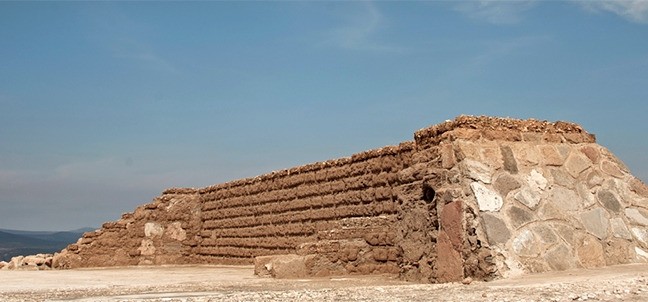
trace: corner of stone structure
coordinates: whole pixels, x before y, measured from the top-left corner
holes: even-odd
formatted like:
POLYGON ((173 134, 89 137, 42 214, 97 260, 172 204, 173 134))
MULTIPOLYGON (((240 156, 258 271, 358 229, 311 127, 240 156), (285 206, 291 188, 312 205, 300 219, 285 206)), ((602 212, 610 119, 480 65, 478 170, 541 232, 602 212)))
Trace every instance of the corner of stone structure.
POLYGON ((627 167, 607 150, 596 144, 595 137, 574 123, 461 116, 454 120, 417 131, 415 137, 418 149, 439 149, 437 166, 445 169, 439 182, 438 171, 427 176, 434 181, 433 187, 437 187, 437 211, 435 215, 439 217, 439 232, 437 240, 437 281, 456 281, 462 277, 489 279, 526 273, 637 262, 646 262, 646 251, 648 247, 648 198, 644 191, 645 185, 631 175, 627 167), (456 225, 463 225, 463 251, 451 238, 457 238, 456 225), (464 214, 461 219, 455 217, 462 205, 464 214))
MULTIPOLYGON (((469 277, 475 280, 490 280, 498 276, 493 253, 489 248, 479 222, 478 209, 472 201, 472 195, 464 180, 462 163, 464 158, 455 142, 456 138, 440 137, 424 137, 419 130, 416 136, 417 150, 413 157, 413 166, 420 171, 421 183, 413 183, 421 190, 415 194, 416 189, 409 189, 411 193, 400 196, 404 200, 401 212, 404 235, 402 239, 404 253, 401 277, 408 281, 439 282, 457 282, 469 277), (419 256, 411 246, 426 245, 430 245, 419 256), (417 225, 408 222, 411 215, 418 221, 425 221, 425 223, 417 225), (411 232, 411 229, 419 229, 421 233, 411 232)), ((453 122, 447 122, 439 126, 428 128, 428 134, 441 135, 455 131, 453 122)), ((465 137, 471 139, 480 139, 476 136, 471 134, 465 137)))

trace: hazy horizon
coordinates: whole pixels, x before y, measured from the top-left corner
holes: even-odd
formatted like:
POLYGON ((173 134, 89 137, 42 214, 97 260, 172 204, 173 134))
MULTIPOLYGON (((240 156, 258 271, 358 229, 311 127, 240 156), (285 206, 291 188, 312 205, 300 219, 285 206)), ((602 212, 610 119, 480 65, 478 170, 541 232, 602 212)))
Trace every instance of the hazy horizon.
POLYGON ((102 227, 100 226, 93 227, 91 226, 86 226, 88 227, 83 227, 74 229, 58 230, 34 230, 14 229, 0 228, 0 232, 10 232, 8 233, 15 232, 63 232, 78 233, 82 233, 94 230, 99 229, 102 227))
POLYGON ((648 1, 524 1, 338 2, 0 2, 0 141, 0 228, 24 230, 71 230, 119 219, 122 214, 150 201, 168 187, 201 187, 314 162, 332 159, 412 139, 414 131, 465 114, 576 122, 597 136, 598 143, 611 150, 642 180, 648 180, 648 122, 648 1))

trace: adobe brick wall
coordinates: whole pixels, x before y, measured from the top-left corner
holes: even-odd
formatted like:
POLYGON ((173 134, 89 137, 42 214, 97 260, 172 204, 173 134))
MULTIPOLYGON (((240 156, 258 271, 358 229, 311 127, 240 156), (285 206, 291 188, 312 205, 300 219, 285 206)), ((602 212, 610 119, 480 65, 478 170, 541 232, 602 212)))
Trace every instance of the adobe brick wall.
POLYGON ((397 173, 407 165, 413 145, 406 143, 400 146, 384 148, 361 153, 348 158, 318 163, 206 188, 199 190, 203 199, 201 243, 196 251, 202 261, 210 263, 251 264, 256 256, 303 253, 317 253, 322 259, 313 259, 313 274, 321 274, 361 271, 365 273, 374 271, 398 272, 393 239, 395 232, 391 227, 395 221, 398 210, 394 190, 400 184, 397 173), (380 253, 390 253, 395 256, 381 257, 380 253), (345 266, 338 265, 338 259, 344 259, 345 266))
POLYGON ((256 274, 289 277, 384 273, 398 274, 405 280, 428 282, 459 281, 466 277, 485 280, 519 273, 648 261, 648 188, 608 151, 596 144, 594 136, 573 123, 461 116, 454 120, 417 131, 413 141, 356 154, 350 157, 311 164, 199 189, 179 188, 168 189, 160 197, 94 232, 89 233, 54 257, 54 266, 61 268, 122 265, 207 263, 212 264, 255 264, 256 274))
POLYGON ((53 259, 53 268, 67 268, 142 265, 182 264, 198 263, 194 251, 199 241, 199 234, 201 226, 200 213, 202 205, 198 193, 193 189, 166 190, 162 196, 157 197, 150 203, 138 207, 134 212, 123 214, 120 220, 104 223, 101 229, 91 232, 86 232, 78 242, 70 245, 60 253, 56 254, 53 259))

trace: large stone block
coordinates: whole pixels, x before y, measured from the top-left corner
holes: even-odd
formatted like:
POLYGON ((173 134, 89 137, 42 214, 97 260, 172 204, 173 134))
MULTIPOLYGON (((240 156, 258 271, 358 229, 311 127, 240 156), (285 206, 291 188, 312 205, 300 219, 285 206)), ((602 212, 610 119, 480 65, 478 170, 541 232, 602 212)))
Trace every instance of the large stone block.
POLYGON ((481 157, 480 152, 476 144, 472 142, 462 141, 455 143, 458 147, 459 154, 462 160, 465 159, 469 159, 481 161, 481 157))
POLYGON ((465 174, 471 179, 482 182, 483 183, 490 184, 492 180, 492 176, 493 172, 490 167, 474 160, 466 159, 461 164, 465 174))
POLYGON ((620 168, 614 163, 613 162, 605 160, 601 162, 600 167, 602 171, 614 177, 621 178, 625 175, 624 174, 620 168))
POLYGON ((550 166, 562 166, 565 160, 565 156, 560 152, 552 145, 543 145, 539 147, 540 153, 543 159, 545 165, 550 166))
POLYGON ((545 202, 544 204, 540 206, 537 212, 538 217, 544 220, 558 220, 565 221, 570 219, 569 213, 565 212, 565 211, 558 207, 553 203, 549 202, 545 202))
POLYGON ((631 208, 626 208, 625 210, 625 214, 627 218, 628 218, 630 222, 637 225, 648 226, 648 211, 643 209, 631 208))
POLYGON ((491 190, 484 185, 478 182, 472 182, 470 186, 477 201, 478 205, 480 211, 485 211, 496 212, 500 210, 503 204, 503 198, 495 192, 491 190))
POLYGON ((587 183, 590 188, 593 188, 602 184, 604 180, 600 172, 596 171, 592 171, 588 173, 587 178, 587 183))
POLYGON ((441 153, 441 165, 444 169, 448 169, 453 168, 457 161, 455 154, 452 144, 443 144, 440 149, 441 153))
POLYGON ((160 224, 156 222, 147 222, 144 227, 144 232, 146 237, 160 237, 163 235, 164 231, 164 227, 160 224))
POLYGON ((156 252, 156 248, 154 245, 153 241, 150 239, 143 239, 138 250, 142 256, 150 256, 155 254, 156 252))
POLYGON ((592 165, 591 161, 584 156, 579 153, 573 152, 565 162, 565 168, 574 178, 578 178, 580 174, 592 165))
POLYGON ((309 271, 307 267, 308 256, 303 256, 291 254, 282 255, 260 256, 255 258, 255 274, 261 276, 270 276, 281 279, 290 278, 303 278, 309 276, 309 271))
POLYGON ((489 166, 494 170, 498 170, 503 167, 503 161, 499 145, 497 144, 484 144, 480 146, 482 157, 482 162, 489 166))
POLYGON ((554 231, 548 225, 544 224, 535 224, 531 229, 536 236, 537 237, 545 244, 548 245, 546 246, 552 245, 558 242, 558 238, 554 231))
POLYGON ((463 208, 461 200, 457 200, 444 205, 443 204, 440 214, 440 230, 447 234, 452 244, 453 248, 459 251, 462 249, 464 242, 464 238, 463 234, 465 233, 463 225, 463 208))
POLYGON ((648 248, 648 230, 645 228, 634 227, 630 229, 632 233, 636 239, 644 248, 648 248))
POLYGON ((539 203, 542 196, 542 192, 546 189, 547 185, 547 180, 541 173, 534 169, 525 178, 527 185, 522 187, 522 189, 515 194, 514 198, 531 209, 535 209, 535 208, 539 203))
POLYGON ((521 207, 511 206, 506 212, 509 221, 510 221, 513 228, 516 229, 522 226, 535 220, 533 213, 521 207))
POLYGON ((629 182, 631 192, 632 191, 639 196, 646 198, 648 198, 648 186, 645 184, 640 180, 634 177, 629 182))
POLYGON ((516 158, 520 160, 523 164, 536 165, 540 162, 540 158, 536 149, 532 145, 524 144, 513 144, 511 147, 516 158))
POLYGON ((541 173, 534 169, 530 173, 526 178, 527 182, 528 183, 530 188, 534 190, 541 191, 545 190, 547 187, 548 182, 546 178, 541 173))
POLYGON ((604 248, 605 250, 605 257, 606 265, 613 265, 630 263, 634 257, 633 245, 631 245, 629 241, 622 239, 614 238, 607 241, 604 248))
POLYGON ((627 240, 632 239, 632 237, 623 219, 617 217, 610 220, 610 224, 612 229, 612 233, 614 237, 618 238, 629 239, 627 240))
POLYGON ((597 202, 595 195, 592 192, 587 186, 587 185, 581 182, 580 181, 577 185, 576 183, 576 189, 581 199, 584 203, 582 208, 587 208, 593 205, 597 202))
POLYGON ((598 163, 598 162, 600 158, 600 154, 599 149, 594 146, 588 145, 583 147, 579 150, 585 155, 586 155, 589 160, 593 163, 598 163))
POLYGON ((482 221, 488 237, 489 243, 493 245, 504 244, 510 239, 511 233, 506 224, 502 219, 492 214, 488 213, 484 213, 480 216, 482 217, 482 221))
POLYGON ((454 247, 451 239, 446 232, 442 231, 439 234, 437 245, 437 263, 436 278, 438 282, 447 282, 460 281, 464 278, 463 271, 463 261, 461 252, 454 247))
POLYGON ((542 133, 532 132, 524 132, 523 131, 522 136, 523 141, 528 142, 539 142, 543 140, 543 136, 542 133))
POLYGON ((608 190, 599 190, 597 194, 599 200, 604 207, 611 211, 616 213, 620 213, 622 208, 618 198, 617 198, 615 194, 608 190))
POLYGON ((573 226, 565 223, 552 223, 551 225, 552 227, 561 238, 566 242, 572 246, 576 244, 576 232, 577 232, 573 226))
POLYGON ((501 146, 501 148, 500 148, 503 161, 503 165, 505 170, 513 174, 517 174, 518 172, 518 166, 517 161, 511 148, 512 147, 506 146, 501 146))
POLYGON ((580 214, 581 221, 587 231, 595 236, 600 239, 606 239, 609 227, 609 218, 608 214, 604 209, 600 208, 596 208, 591 210, 584 212, 580 214))
POLYGON ((535 209, 536 207, 539 203, 541 199, 541 193, 533 190, 531 190, 528 188, 523 188, 514 195, 515 200, 516 200, 531 209, 535 209))
POLYGON ((563 244, 561 244, 546 253, 544 259, 553 270, 565 270, 577 267, 575 261, 573 254, 569 248, 563 244))
POLYGON ((636 259, 642 262, 648 262, 648 252, 638 247, 635 247, 636 259))
POLYGON ((539 255, 543 249, 542 245, 532 231, 528 229, 525 229, 512 240, 512 246, 513 250, 518 256, 525 257, 535 257, 539 255))
POLYGON ((174 240, 182 241, 186 239, 187 238, 186 233, 186 231, 181 227, 182 223, 180 222, 172 222, 174 223, 169 224, 165 232, 168 237, 174 240))
POLYGON ((605 255, 603 247, 599 241, 591 236, 583 236, 576 247, 576 254, 578 257, 582 266, 586 268, 600 267, 605 265, 605 255))
POLYGON ((555 183, 561 186, 572 189, 574 188, 575 180, 575 178, 573 177, 562 168, 553 168, 550 170, 552 176, 555 183))
POLYGON ((568 211, 572 212, 576 211, 580 209, 583 203, 578 195, 572 190, 559 186, 555 186, 550 190, 549 202, 555 206, 563 211, 568 211))
POLYGON ((509 192, 517 189, 521 187, 520 182, 514 177, 508 174, 503 174, 498 176, 493 183, 494 188, 500 193, 502 197, 506 198, 509 192))

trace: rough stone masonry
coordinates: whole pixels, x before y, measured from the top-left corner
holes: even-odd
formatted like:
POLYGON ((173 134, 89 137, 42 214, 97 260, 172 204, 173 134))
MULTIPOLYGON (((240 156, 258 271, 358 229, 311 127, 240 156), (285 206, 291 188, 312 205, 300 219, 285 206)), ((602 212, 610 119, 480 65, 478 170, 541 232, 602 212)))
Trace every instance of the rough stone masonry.
POLYGON ((188 264, 255 264, 256 274, 280 277, 293 277, 356 274, 397 274, 406 280, 426 282, 450 282, 470 278, 484 280, 525 273, 648 261, 648 187, 632 175, 624 164, 606 149, 595 142, 595 137, 574 123, 482 117, 461 116, 454 119, 416 132, 413 141, 356 154, 350 157, 320 162, 203 188, 173 188, 115 222, 105 223, 101 229, 87 233, 78 241, 54 256, 52 266, 58 268, 129 265, 188 264))

